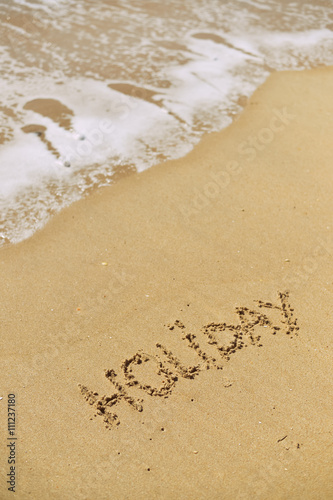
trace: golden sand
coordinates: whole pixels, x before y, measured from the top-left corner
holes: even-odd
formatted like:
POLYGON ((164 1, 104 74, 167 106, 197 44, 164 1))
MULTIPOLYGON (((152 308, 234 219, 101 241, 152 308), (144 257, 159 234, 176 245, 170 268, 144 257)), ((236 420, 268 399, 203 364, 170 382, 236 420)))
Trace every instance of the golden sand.
POLYGON ((332 100, 333 68, 312 71, 276 73, 256 92, 235 124, 220 133, 209 135, 186 157, 125 178, 66 209, 31 239, 1 251, 1 398, 0 403, 1 461, 1 498, 12 498, 4 478, 7 473, 7 394, 16 394, 17 472, 16 499, 298 499, 332 498, 333 365, 332 360, 333 237, 332 230, 333 153, 332 148, 333 104, 332 100))

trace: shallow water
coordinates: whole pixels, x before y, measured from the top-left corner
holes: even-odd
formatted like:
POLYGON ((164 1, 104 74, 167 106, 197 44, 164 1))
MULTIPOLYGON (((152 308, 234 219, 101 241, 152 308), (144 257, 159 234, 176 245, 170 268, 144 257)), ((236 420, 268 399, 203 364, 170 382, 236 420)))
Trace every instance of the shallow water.
POLYGON ((0 244, 21 241, 43 226, 50 216, 97 186, 105 185, 132 171, 141 171, 158 162, 186 154, 205 132, 222 129, 240 112, 247 99, 272 71, 287 69, 300 69, 333 64, 333 7, 331 1, 304 2, 274 1, 172 0, 167 3, 157 0, 86 0, 79 2, 68 0, 0 1, 0 58, 1 62, 0 133, 0 244))

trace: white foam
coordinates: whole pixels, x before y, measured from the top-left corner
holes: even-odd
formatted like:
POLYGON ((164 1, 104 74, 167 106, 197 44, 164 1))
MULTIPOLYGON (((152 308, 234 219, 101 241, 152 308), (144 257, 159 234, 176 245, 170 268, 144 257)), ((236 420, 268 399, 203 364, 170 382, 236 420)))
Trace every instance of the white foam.
POLYGON ((48 217, 95 186, 110 183, 118 167, 131 167, 141 171, 164 158, 175 158, 186 154, 206 131, 219 129, 230 124, 233 115, 240 111, 239 96, 249 96, 269 73, 268 69, 300 69, 321 64, 333 64, 332 45, 332 32, 324 27, 328 18, 325 10, 305 2, 301 11, 293 3, 285 7, 278 0, 258 1, 236 1, 231 5, 209 0, 204 3, 194 0, 188 5, 177 0, 171 0, 168 6, 168 16, 161 16, 152 3, 149 10, 145 2, 122 2, 122 9, 96 3, 92 11, 87 2, 44 0, 39 2, 16 0, 10 5, 0 0, 3 9, 8 9, 7 21, 4 25, 9 45, 0 48, 0 59, 4 72, 0 104, 15 111, 15 118, 2 115, 14 138, 0 148, 0 210, 6 225, 0 229, 0 236, 14 243, 29 236, 44 224, 48 217), (23 108, 28 101, 41 98, 58 100, 73 112, 71 130, 66 130, 49 118, 23 108), (114 90, 108 85, 118 82, 145 88, 156 94, 149 102, 114 90), (22 132, 21 126, 35 124, 46 127, 45 136, 59 154, 59 159, 36 134, 22 132), (19 29, 12 19, 20 11, 32 16, 31 25, 19 29), (286 10, 280 22, 271 13, 282 9, 286 10), (33 49, 23 52, 28 40, 33 49), (38 31, 46 26, 41 38, 38 31))

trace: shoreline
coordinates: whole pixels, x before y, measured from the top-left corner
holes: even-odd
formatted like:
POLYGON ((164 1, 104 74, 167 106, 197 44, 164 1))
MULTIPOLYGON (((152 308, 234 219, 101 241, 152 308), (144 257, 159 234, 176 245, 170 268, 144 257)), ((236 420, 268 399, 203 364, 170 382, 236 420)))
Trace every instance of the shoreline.
POLYGON ((94 186, 106 185, 126 169, 141 171, 158 162, 183 157, 206 133, 220 130, 228 125, 242 109, 248 98, 270 73, 277 71, 311 68, 332 65, 332 25, 328 11, 317 5, 300 10, 279 0, 272 0, 269 9, 259 9, 254 5, 236 1, 231 9, 229 4, 221 4, 217 10, 214 0, 209 0, 203 5, 197 0, 195 7, 181 6, 177 0, 173 0, 169 10, 143 2, 134 9, 129 5, 98 6, 91 12, 90 3, 84 0, 81 7, 66 3, 59 8, 45 0, 32 4, 14 0, 13 4, 3 5, 0 14, 3 25, 3 40, 2 63, 5 70, 0 108, 1 125, 0 130, 0 209, 2 216, 0 227, 0 244, 16 243, 25 239, 44 226, 50 216, 85 194, 94 186), (104 31, 104 36, 95 38, 96 29, 104 31), (150 45, 157 49, 152 59, 150 45), (150 27, 149 32, 144 28, 147 21, 150 27), (85 30, 77 30, 81 22, 85 30), (271 17, 270 10, 278 13, 271 17))
MULTIPOLYGON (((332 341, 330 313, 333 290, 333 238, 331 221, 333 176, 330 130, 333 124, 332 82, 333 67, 305 71, 275 73, 254 93, 241 115, 226 129, 206 136, 187 156, 123 178, 110 187, 101 188, 61 211, 29 239, 0 250, 2 311, 1 379, 8 394, 15 394, 18 419, 17 498, 193 498, 315 498, 329 496, 332 486, 332 341)), ((5 392, 0 402, 1 428, 6 430, 5 392)), ((7 456, 4 438, 1 443, 2 456, 7 456)), ((5 461, 0 462, 0 470, 8 473, 5 461)), ((0 492, 7 498, 3 479, 0 492)))

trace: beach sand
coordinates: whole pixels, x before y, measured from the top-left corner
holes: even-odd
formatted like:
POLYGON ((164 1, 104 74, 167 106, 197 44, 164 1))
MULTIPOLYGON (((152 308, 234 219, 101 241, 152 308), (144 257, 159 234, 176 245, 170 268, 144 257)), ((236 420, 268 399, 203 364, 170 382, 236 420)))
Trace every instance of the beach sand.
POLYGON ((275 73, 253 95, 243 113, 228 129, 206 136, 188 156, 124 178, 108 188, 98 190, 60 213, 28 241, 1 250, 1 389, 0 412, 1 498, 12 498, 5 477, 8 472, 7 394, 15 394, 16 425, 16 499, 267 499, 332 499, 333 385, 332 300, 333 296, 332 149, 333 103, 332 99, 333 67, 306 71, 275 73))

